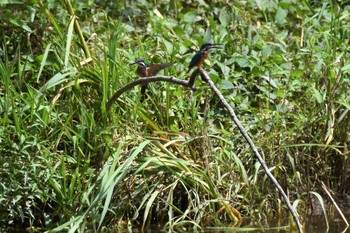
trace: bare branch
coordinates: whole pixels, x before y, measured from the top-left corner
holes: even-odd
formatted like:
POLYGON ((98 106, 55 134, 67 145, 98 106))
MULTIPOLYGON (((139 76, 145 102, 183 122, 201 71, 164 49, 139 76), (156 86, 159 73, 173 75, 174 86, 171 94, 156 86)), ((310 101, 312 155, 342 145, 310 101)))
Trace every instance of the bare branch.
POLYGON ((240 122, 237 117, 235 113, 224 97, 218 89, 210 78, 206 71, 201 68, 198 68, 195 72, 201 75, 202 79, 208 83, 213 91, 224 105, 228 111, 232 118, 235 124, 239 129, 239 130, 248 143, 254 154, 262 166, 265 171, 265 172, 270 179, 274 185, 278 190, 282 196, 286 203, 288 208, 292 215, 297 226, 299 233, 302 233, 302 227, 300 222, 297 216, 295 211, 291 205, 289 200, 286 194, 283 189, 279 183, 270 171, 266 164, 266 163, 260 154, 254 143, 248 134, 245 130, 240 122))
POLYGON ((153 82, 162 81, 169 82, 181 85, 187 87, 191 88, 194 91, 198 90, 196 89, 195 85, 194 87, 194 82, 185 80, 178 79, 174 77, 164 76, 152 76, 154 77, 150 77, 140 78, 135 80, 127 84, 121 88, 117 90, 117 92, 111 97, 107 103, 107 107, 106 108, 107 112, 109 111, 113 103, 125 92, 129 90, 138 85, 145 84, 153 82))

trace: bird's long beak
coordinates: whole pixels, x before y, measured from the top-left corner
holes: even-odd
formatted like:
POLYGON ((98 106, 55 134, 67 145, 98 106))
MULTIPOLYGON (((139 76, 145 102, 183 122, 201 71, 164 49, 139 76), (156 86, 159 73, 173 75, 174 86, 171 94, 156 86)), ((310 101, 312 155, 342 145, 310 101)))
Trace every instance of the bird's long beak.
POLYGON ((133 62, 129 63, 129 65, 133 65, 138 63, 136 62, 133 62))
POLYGON ((209 47, 212 48, 222 48, 223 45, 221 44, 213 44, 209 47))

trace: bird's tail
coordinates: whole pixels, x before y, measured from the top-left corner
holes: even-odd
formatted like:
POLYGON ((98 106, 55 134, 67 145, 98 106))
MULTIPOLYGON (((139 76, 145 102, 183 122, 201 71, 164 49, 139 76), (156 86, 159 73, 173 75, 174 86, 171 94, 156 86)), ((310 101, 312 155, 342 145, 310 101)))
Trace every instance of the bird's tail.
POLYGON ((144 84, 146 85, 142 85, 141 90, 141 97, 140 101, 141 103, 144 102, 145 99, 147 99, 146 90, 148 86, 148 84, 144 84))

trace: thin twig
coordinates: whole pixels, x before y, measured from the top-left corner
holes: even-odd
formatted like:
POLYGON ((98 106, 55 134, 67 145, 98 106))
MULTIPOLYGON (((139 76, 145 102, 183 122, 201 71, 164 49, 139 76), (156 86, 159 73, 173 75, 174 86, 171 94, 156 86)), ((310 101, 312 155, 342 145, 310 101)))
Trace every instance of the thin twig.
POLYGON ((347 226, 350 226, 347 220, 337 204, 328 190, 326 186, 322 181, 321 184, 322 182, 322 187, 323 189, 329 197, 334 205, 338 212, 341 216, 343 220, 347 226))
POLYGON ((162 81, 169 82, 181 85, 187 87, 191 88, 194 91, 198 90, 194 86, 192 82, 185 80, 178 79, 174 77, 162 76, 154 76, 152 77, 148 77, 137 79, 117 90, 117 92, 111 97, 107 103, 106 111, 108 112, 110 109, 113 103, 125 92, 129 90, 138 85, 145 84, 153 82, 162 81))
POLYGON ((239 129, 239 130, 248 143, 254 154, 262 166, 265 171, 265 172, 272 182, 277 189, 278 189, 285 201, 289 210, 290 211, 297 226, 299 233, 302 233, 302 226, 297 216, 295 211, 290 203, 290 202, 286 194, 283 189, 279 183, 270 171, 264 160, 258 151, 252 140, 241 124, 237 117, 235 113, 224 97, 218 89, 210 78, 206 71, 201 68, 198 68, 198 70, 197 74, 199 71, 202 79, 207 82, 210 86, 210 87, 224 105, 229 112, 235 124, 239 129))

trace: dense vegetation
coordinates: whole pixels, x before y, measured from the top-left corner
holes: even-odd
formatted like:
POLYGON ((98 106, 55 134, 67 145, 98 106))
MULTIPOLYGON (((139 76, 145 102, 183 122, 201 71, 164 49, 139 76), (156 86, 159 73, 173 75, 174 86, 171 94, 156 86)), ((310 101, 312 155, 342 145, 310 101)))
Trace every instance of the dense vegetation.
POLYGON ((111 111, 106 112, 106 103, 118 89, 136 78, 135 69, 127 64, 141 57, 151 64, 171 62, 176 64, 164 70, 163 74, 183 79, 188 78, 187 66, 195 51, 206 41, 223 44, 223 49, 212 52, 203 66, 231 105, 276 177, 295 205, 301 218, 313 211, 316 192, 325 197, 321 188, 321 180, 341 197, 350 192, 349 152, 347 146, 350 142, 349 49, 349 6, 332 1, 311 2, 290 0, 206 1, 187 1, 169 0, 148 2, 143 0, 131 1, 51 1, 0 1, 1 42, 0 51, 0 225, 60 230, 67 228, 73 230, 126 228, 138 223, 144 227, 154 223, 163 223, 165 228, 192 227, 211 225, 240 225, 242 215, 245 223, 265 224, 260 220, 272 217, 286 217, 288 213, 280 197, 218 99, 200 79, 196 80, 197 92, 181 86, 158 82, 149 85, 147 100, 142 103, 139 86, 124 94, 114 103, 111 111))

